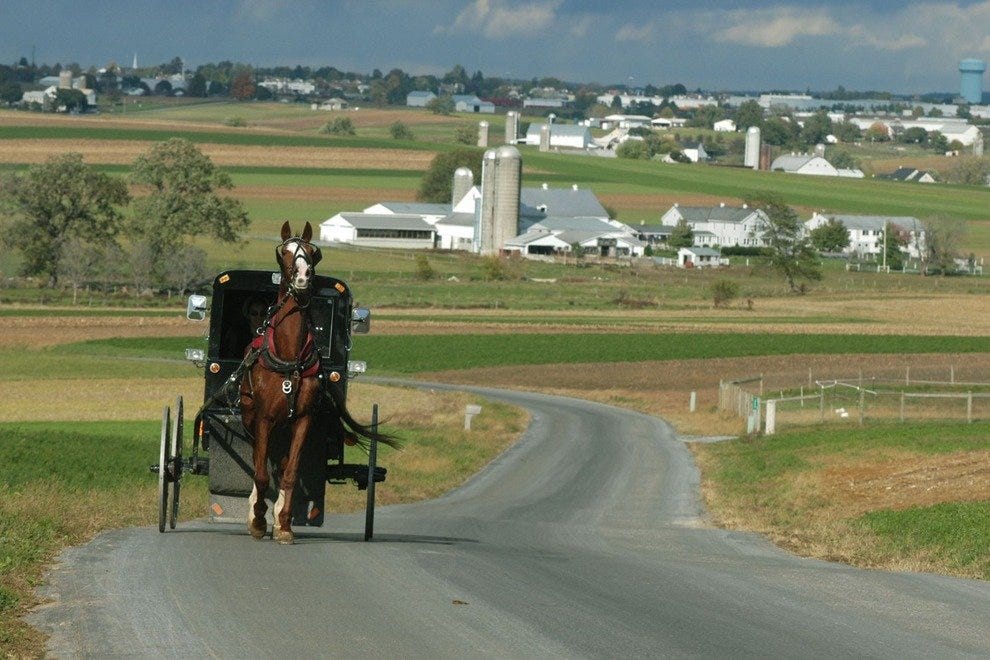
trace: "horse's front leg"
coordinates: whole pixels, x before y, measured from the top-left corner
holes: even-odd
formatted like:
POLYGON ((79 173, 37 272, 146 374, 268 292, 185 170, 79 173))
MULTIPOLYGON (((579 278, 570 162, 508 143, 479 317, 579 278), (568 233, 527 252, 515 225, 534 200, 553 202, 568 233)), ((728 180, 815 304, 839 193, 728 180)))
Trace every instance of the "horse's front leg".
POLYGON ((273 510, 274 523, 273 528, 273 538, 280 544, 292 544, 294 540, 294 535, 291 529, 291 519, 293 494, 298 478, 298 471, 301 454, 307 437, 311 421, 311 417, 307 415, 296 420, 292 427, 288 456, 279 483, 278 497, 273 510))
POLYGON ((270 478, 267 463, 267 449, 272 426, 271 421, 259 416, 256 420, 252 457, 254 465, 254 482, 253 489, 248 501, 248 509, 247 522, 248 530, 252 537, 259 540, 267 534, 267 523, 265 517, 267 510, 265 495, 269 486, 270 478))

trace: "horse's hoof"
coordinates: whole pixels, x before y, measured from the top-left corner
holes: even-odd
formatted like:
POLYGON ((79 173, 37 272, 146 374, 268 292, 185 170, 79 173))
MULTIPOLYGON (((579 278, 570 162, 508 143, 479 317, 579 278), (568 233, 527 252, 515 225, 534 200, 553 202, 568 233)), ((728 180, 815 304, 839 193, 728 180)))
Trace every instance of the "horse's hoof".
POLYGON ((292 531, 288 530, 276 530, 273 532, 273 536, 277 543, 284 545, 290 545, 294 543, 294 535, 292 531))
POLYGON ((261 540, 266 536, 267 532, 267 524, 263 522, 261 526, 259 527, 252 523, 248 523, 248 530, 252 537, 256 540, 261 540))

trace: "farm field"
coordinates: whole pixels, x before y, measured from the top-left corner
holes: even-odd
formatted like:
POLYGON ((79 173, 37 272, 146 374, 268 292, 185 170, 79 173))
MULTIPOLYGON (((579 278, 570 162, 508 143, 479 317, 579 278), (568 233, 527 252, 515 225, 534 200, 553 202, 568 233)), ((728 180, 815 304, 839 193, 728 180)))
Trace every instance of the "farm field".
MULTIPOLYGON (((590 399, 664 417, 686 438, 741 434, 743 422, 715 410, 719 380, 762 374, 848 375, 859 370, 964 366, 985 377, 990 371, 990 290, 986 279, 846 272, 840 263, 825 263, 825 277, 804 296, 789 295, 783 281, 740 259, 727 269, 707 272, 597 263, 508 263, 503 279, 489 279, 482 260, 459 254, 429 254, 433 278, 419 279, 414 255, 401 251, 325 247, 320 270, 346 279, 373 313, 372 335, 356 339, 353 358, 369 361, 369 376, 396 375, 423 380, 529 389, 590 399), (720 277, 740 283, 740 296, 724 308, 713 308, 710 287, 720 277), (687 410, 690 391, 698 395, 697 412, 687 410)), ((11 617, 22 610, 45 561, 63 544, 80 542, 104 527, 152 522, 154 488, 146 468, 155 452, 161 407, 179 393, 192 403, 202 398, 202 377, 179 358, 184 347, 202 342, 203 326, 182 319, 183 301, 96 293, 46 290, 33 285, 9 288, 4 281, 17 267, 16 256, 0 253, 0 378, 6 395, 0 403, 0 499, 19 512, 26 498, 68 478, 54 465, 51 476, 15 484, 11 467, 36 461, 35 444, 50 438, 79 445, 81 471, 69 491, 82 499, 60 498, 56 513, 38 512, 19 538, 17 567, 0 562, 0 650, 15 639, 22 653, 36 643, 11 617), (119 486, 88 487, 83 477, 99 472, 95 451, 110 439, 128 473, 119 486), (138 510, 124 504, 66 527, 64 518, 109 495, 114 499, 142 502, 138 510), (58 407, 37 404, 48 395, 59 401, 58 407), (26 549, 37 538, 43 551, 26 549)), ((117 176, 154 141, 174 134, 189 137, 230 173, 252 220, 244 245, 227 249, 206 244, 210 269, 271 268, 271 246, 282 220, 318 222, 339 211, 359 209, 382 200, 410 201, 435 150, 453 148, 453 127, 477 119, 375 109, 349 113, 359 131, 355 138, 334 138, 317 133, 328 114, 274 104, 207 104, 128 110, 134 114, 75 118, 0 112, 0 168, 18 170, 56 150, 84 150, 86 160, 117 176), (411 143, 391 141, 386 128, 394 121, 407 121, 418 139, 411 143), (247 128, 223 125, 233 115, 243 115, 247 128)), ((704 473, 705 496, 715 524, 759 531, 797 552, 872 566, 986 576, 986 557, 957 562, 968 546, 945 558, 928 546, 897 545, 892 526, 912 527, 925 512, 948 517, 941 507, 960 505, 959 519, 983 515, 990 481, 986 419, 970 425, 800 429, 770 440, 691 444, 704 473), (775 463, 777 455, 800 470, 752 474, 752 484, 771 494, 766 501, 724 476, 733 464, 775 463), (895 547, 867 554, 858 540, 892 539, 895 547), (943 451, 911 443, 914 438, 947 436, 943 451), (762 500, 787 514, 774 517, 758 512, 762 500), (788 441, 815 449, 794 459, 788 441), (835 498, 835 506, 818 507, 817 494, 835 498), (798 491, 797 509, 777 506, 798 491), (797 523, 810 510, 815 526, 797 523), (896 436, 896 448, 875 449, 896 436)), ((990 257, 990 190, 936 186, 921 188, 874 181, 840 182, 716 168, 685 167, 545 154, 523 147, 524 185, 588 186, 626 222, 655 222, 672 203, 736 203, 755 190, 777 190, 799 208, 925 216, 943 212, 965 218, 970 228, 967 246, 978 255, 990 257)), ((457 433, 465 399, 379 386, 370 379, 354 381, 355 411, 379 401, 412 448, 384 459, 397 476, 383 495, 388 502, 408 501, 446 490, 507 446, 526 423, 508 408, 479 417, 485 435, 476 454, 443 453, 466 443, 457 433)), ((6 515, 0 510, 0 536, 10 533, 6 515)), ((333 506, 355 507, 345 496, 333 506)), ((59 462, 45 454, 45 467, 59 462)))
MULTIPOLYGON (((127 117, 116 115, 72 118, 0 111, 0 165, 20 166, 41 161, 53 149, 70 149, 85 154, 87 162, 103 165, 126 165, 155 141, 173 137, 188 137, 220 165, 264 167, 266 177, 288 167, 298 182, 274 184, 261 181, 237 181, 236 195, 252 201, 271 195, 285 200, 291 195, 284 187, 313 188, 312 178, 300 175, 300 169, 367 170, 363 185, 350 180, 346 187, 378 190, 376 201, 410 200, 419 182, 412 177, 382 185, 375 170, 424 171, 433 153, 454 148, 454 126, 477 123, 477 117, 467 115, 440 117, 412 109, 363 109, 345 114, 355 124, 356 137, 322 136, 318 130, 331 114, 277 104, 252 104, 203 104, 150 110, 127 117), (396 120, 408 124, 418 139, 398 142, 388 137, 387 127, 396 120), (232 114, 244 114, 247 127, 233 128, 222 123, 232 114)), ((979 256, 990 257, 990 188, 940 185, 909 186, 887 181, 833 179, 751 171, 746 169, 667 165, 659 163, 541 153, 531 147, 523 147, 523 185, 579 185, 590 188, 625 222, 655 222, 672 204, 737 204, 754 191, 775 191, 802 213, 821 210, 845 213, 911 215, 924 219, 937 215, 961 218, 970 226, 965 248, 979 256)), ((319 222, 337 212, 363 208, 364 199, 330 196, 322 213, 300 218, 319 222)), ((488 117, 494 144, 502 140, 501 117, 488 117)), ((901 163, 905 157, 895 152, 882 154, 901 163)), ((335 187, 331 180, 314 184, 335 187)))

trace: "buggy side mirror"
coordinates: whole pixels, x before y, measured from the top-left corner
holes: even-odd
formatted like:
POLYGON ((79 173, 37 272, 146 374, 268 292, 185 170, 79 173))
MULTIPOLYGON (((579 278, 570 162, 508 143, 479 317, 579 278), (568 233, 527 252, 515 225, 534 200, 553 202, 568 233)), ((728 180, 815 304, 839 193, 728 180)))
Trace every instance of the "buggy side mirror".
POLYGON ((187 304, 186 318, 190 320, 202 321, 206 318, 207 308, 207 297, 203 295, 194 294, 189 296, 187 304))
POLYGON ((366 308, 355 308, 352 313, 351 326, 352 333, 357 334, 366 334, 370 332, 371 314, 370 310, 366 308))

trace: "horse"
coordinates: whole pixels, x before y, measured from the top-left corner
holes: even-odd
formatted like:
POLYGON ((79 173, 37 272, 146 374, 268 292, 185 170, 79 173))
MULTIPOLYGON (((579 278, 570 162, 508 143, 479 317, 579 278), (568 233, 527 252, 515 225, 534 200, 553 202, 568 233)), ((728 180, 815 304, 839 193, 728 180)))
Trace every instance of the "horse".
POLYGON ((291 524, 293 490, 297 481, 300 457, 312 422, 312 415, 322 396, 328 399, 341 423, 348 444, 353 444, 359 437, 376 439, 394 447, 398 444, 390 437, 355 421, 347 411, 342 392, 332 383, 323 384, 320 371, 320 356, 316 348, 309 306, 316 266, 321 257, 320 249, 311 243, 312 227, 307 221, 300 236, 294 236, 287 220, 281 228, 281 242, 275 249, 275 258, 281 272, 281 283, 276 301, 268 310, 261 334, 253 341, 244 361, 248 366, 241 380, 239 392, 242 422, 253 443, 252 454, 254 485, 248 504, 247 526, 252 538, 263 539, 267 533, 265 494, 270 482, 268 464, 269 442, 274 430, 284 425, 289 427, 289 445, 287 455, 282 459, 277 498, 274 504, 272 537, 280 544, 292 544, 294 540, 291 524))

